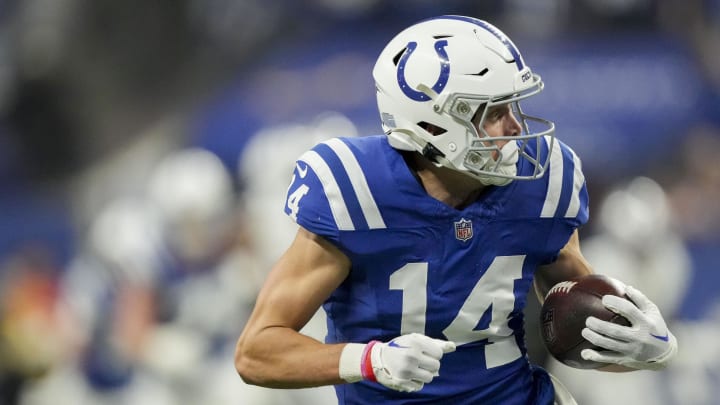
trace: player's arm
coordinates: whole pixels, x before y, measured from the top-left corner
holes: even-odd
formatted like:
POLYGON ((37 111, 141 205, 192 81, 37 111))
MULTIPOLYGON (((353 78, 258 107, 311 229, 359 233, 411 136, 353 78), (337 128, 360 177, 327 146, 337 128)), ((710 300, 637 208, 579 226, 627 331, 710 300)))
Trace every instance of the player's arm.
POLYGON ((455 350, 455 343, 431 338, 417 333, 400 336, 387 343, 374 341, 365 343, 324 344, 298 332, 312 316, 322 303, 347 277, 351 261, 338 249, 322 237, 301 228, 291 246, 274 267, 260 292, 255 308, 238 341, 235 354, 235 366, 242 379, 248 383, 274 388, 298 388, 370 380, 399 391, 417 391, 436 376, 440 366, 440 360, 445 353, 455 350))
POLYGON ((254 309, 237 343, 235 355, 235 366, 241 377, 248 383, 276 388, 297 388, 342 383, 338 370, 339 359, 344 345, 327 345, 298 332, 309 320, 328 296, 347 277, 351 262, 342 252, 322 237, 300 228, 292 244, 275 265, 260 292, 254 309))
POLYGON ((534 279, 534 287, 538 298, 541 304, 550 289, 557 283, 568 280, 572 278, 586 275, 594 273, 591 266, 581 253, 578 231, 576 229, 564 247, 560 251, 556 260, 552 263, 542 266, 536 271, 534 279))

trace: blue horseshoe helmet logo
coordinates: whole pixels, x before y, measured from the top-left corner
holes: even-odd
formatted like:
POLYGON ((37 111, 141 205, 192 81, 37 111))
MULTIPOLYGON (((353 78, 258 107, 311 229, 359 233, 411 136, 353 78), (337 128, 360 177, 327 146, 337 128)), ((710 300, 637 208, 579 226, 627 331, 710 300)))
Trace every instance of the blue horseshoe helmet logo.
MULTIPOLYGON (((411 99, 417 101, 426 101, 431 100, 429 96, 410 87, 406 81, 404 72, 406 64, 410 56, 417 47, 417 42, 409 42, 404 53, 399 62, 397 72, 397 79, 401 89, 404 94, 411 99)), ((450 63, 445 48, 448 44, 447 40, 437 40, 434 45, 435 50, 441 61, 440 75, 432 88, 436 93, 440 93, 448 82, 450 70, 450 63)))

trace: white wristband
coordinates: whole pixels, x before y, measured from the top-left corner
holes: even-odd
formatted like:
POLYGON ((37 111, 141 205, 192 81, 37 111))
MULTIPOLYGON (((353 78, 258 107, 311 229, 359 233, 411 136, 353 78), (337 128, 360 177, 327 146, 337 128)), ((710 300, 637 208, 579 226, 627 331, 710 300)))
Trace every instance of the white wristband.
POLYGON ((349 383, 357 382, 363 380, 361 365, 362 358, 365 350, 366 344, 352 343, 347 343, 342 351, 339 362, 339 377, 349 383))

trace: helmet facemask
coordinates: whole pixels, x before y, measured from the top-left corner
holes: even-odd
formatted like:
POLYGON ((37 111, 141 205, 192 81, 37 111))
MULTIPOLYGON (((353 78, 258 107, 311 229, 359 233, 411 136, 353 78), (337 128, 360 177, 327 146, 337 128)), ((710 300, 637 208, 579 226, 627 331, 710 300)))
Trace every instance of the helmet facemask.
MULTIPOLYGON (((519 102, 538 93, 543 89, 543 83, 538 75, 533 75, 534 84, 523 92, 492 96, 459 93, 451 94, 446 97, 439 97, 424 86, 419 86, 419 90, 423 90, 436 102, 433 107, 437 113, 450 116, 463 127, 465 131, 451 131, 427 122, 417 123, 417 131, 429 132, 432 137, 429 141, 409 131, 399 130, 422 147, 421 153, 438 166, 447 167, 464 173, 487 185, 507 185, 513 180, 532 180, 543 176, 548 164, 548 156, 539 156, 542 150, 541 145, 545 136, 550 136, 549 150, 553 148, 555 127, 553 122, 524 113, 519 102), (522 133, 503 136, 491 136, 482 128, 488 113, 494 106, 510 104, 512 112, 522 128, 522 133), (523 158, 533 166, 532 174, 517 175, 517 162, 523 158), (482 115, 476 125, 473 121, 477 114, 482 115), (530 151, 534 149, 538 152, 536 158, 530 151), (467 145, 462 151, 462 145, 467 145)), ((390 130, 391 139, 393 130, 390 130)))
MULTIPOLYGON (((545 136, 550 136, 551 148, 554 141, 554 124, 547 120, 525 114, 520 105, 521 100, 532 96, 542 91, 543 83, 538 76, 534 74, 533 78, 535 85, 521 92, 491 97, 468 94, 452 94, 439 110, 450 115, 465 127, 468 139, 466 150, 452 162, 452 168, 464 172, 488 185, 505 185, 514 180, 529 180, 542 177, 547 167, 548 156, 537 156, 529 151, 543 151, 541 144, 545 136), (483 128, 489 113, 495 106, 509 104, 512 113, 520 124, 521 133, 498 136, 490 136, 483 128), (517 164, 520 159, 526 159, 533 167, 532 173, 525 175, 517 175, 517 164), (475 120, 476 115, 480 115, 479 120, 475 120), (474 110, 471 106, 477 106, 474 110)), ((448 145, 452 150, 452 144, 448 145)))

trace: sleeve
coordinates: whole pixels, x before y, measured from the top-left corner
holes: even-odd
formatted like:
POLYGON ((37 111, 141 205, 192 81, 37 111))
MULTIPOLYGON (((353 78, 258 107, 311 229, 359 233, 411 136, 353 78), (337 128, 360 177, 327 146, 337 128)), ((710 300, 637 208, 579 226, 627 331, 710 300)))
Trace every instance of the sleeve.
POLYGON ((540 216, 547 218, 558 218, 574 228, 580 227, 589 220, 589 200, 585 178, 583 173, 581 160, 571 148, 557 139, 550 152, 548 182, 540 216))
POLYGON ((327 145, 319 144, 317 146, 301 155, 296 162, 292 179, 287 194, 284 211, 289 216, 299 225, 338 244, 340 231, 354 230, 354 224, 343 197, 343 193, 337 179, 342 169, 341 165, 328 150, 327 145))
POLYGON ((547 262, 551 262, 555 260, 559 251, 567 242, 569 238, 575 230, 589 221, 589 200, 585 177, 582 171, 582 164, 580 159, 570 147, 556 139, 550 152, 549 161, 549 170, 540 217, 552 220, 553 225, 547 237, 546 248, 552 253, 547 262))

